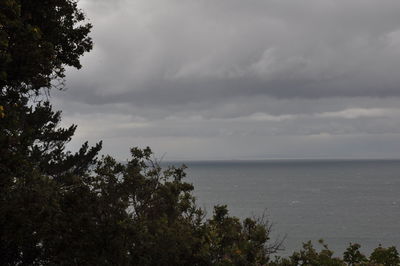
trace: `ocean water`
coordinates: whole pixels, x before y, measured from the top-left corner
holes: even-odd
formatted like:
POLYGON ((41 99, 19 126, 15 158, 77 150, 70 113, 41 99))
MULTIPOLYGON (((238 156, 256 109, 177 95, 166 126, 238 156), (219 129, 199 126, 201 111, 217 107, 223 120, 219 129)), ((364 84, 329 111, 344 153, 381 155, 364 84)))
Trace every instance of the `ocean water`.
POLYGON ((206 209, 211 216, 215 204, 227 204, 230 214, 242 218, 253 216, 259 216, 266 212, 268 219, 274 223, 272 238, 287 236, 284 243, 285 250, 278 254, 285 256, 301 248, 302 242, 309 240, 315 241, 316 247, 320 247, 317 242, 321 238, 339 256, 351 242, 361 244, 363 251, 368 254, 380 244, 386 246, 395 245, 400 249, 400 161, 392 160, 361 160, 357 161, 349 160, 322 160, 318 161, 306 160, 273 160, 269 161, 227 161, 205 162, 184 162, 187 166, 188 180, 194 184, 198 205, 206 209))

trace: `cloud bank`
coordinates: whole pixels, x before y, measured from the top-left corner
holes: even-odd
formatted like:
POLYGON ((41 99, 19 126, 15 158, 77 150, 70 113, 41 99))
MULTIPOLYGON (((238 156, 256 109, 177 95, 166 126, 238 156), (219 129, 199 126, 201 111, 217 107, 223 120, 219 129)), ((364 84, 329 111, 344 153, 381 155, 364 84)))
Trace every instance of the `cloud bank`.
POLYGON ((113 144, 106 148, 113 154, 122 154, 127 142, 133 145, 151 145, 161 152, 170 152, 172 158, 217 158, 266 157, 276 155, 302 157, 391 157, 400 155, 389 143, 391 139, 400 140, 399 86, 400 82, 400 23, 398 17, 400 2, 385 0, 380 1, 364 0, 345 1, 325 0, 285 1, 271 0, 210 0, 102 1, 86 0, 79 2, 94 25, 93 36, 96 48, 83 59, 84 69, 80 71, 69 70, 67 76, 67 92, 55 95, 57 105, 64 110, 67 122, 78 121, 80 138, 94 138, 109 139, 113 144), (377 142, 385 147, 376 150, 377 142))

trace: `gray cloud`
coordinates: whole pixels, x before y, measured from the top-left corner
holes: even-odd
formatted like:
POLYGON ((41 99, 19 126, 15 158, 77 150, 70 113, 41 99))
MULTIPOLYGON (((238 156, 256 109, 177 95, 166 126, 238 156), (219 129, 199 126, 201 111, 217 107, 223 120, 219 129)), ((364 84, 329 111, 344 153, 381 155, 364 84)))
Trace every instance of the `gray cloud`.
MULTIPOLYGON (((92 104, 108 102, 132 101, 134 103, 161 104, 157 101, 174 104, 195 100, 248 95, 268 95, 280 98, 304 97, 309 98, 347 96, 398 96, 400 91, 397 70, 400 66, 400 24, 398 20, 398 12, 400 5, 399 1, 353 1, 349 3, 342 1, 291 1, 287 2, 264 0, 243 1, 232 0, 228 1, 130 1, 113 3, 109 13, 93 14, 95 50, 86 60, 86 68, 91 69, 80 76, 79 84, 92 93, 80 99, 92 104)), ((97 2, 88 2, 88 7, 98 6, 97 2)), ((74 88, 78 84, 70 82, 74 88)))
MULTIPOLYGON (((356 0, 352 1, 324 0, 285 1, 271 0, 212 0, 114 1, 82 0, 80 4, 86 11, 94 26, 93 37, 96 49, 83 58, 84 70, 67 70, 67 92, 54 95, 56 105, 64 110, 66 123, 76 121, 80 127, 78 140, 99 138, 110 140, 109 150, 118 155, 126 142, 153 144, 156 149, 164 151, 171 150, 173 154, 197 154, 199 158, 213 155, 217 157, 263 156, 261 149, 272 149, 271 154, 290 153, 289 142, 304 138, 318 146, 330 145, 330 156, 362 156, 363 149, 351 152, 351 145, 344 145, 341 141, 363 143, 367 148, 373 139, 400 139, 399 113, 400 79, 400 22, 398 18, 399 0, 356 0), (271 144, 256 146, 255 140, 271 144)), ((302 150, 315 156, 317 152, 305 147, 296 149, 292 144, 292 154, 302 150)), ((379 156, 395 156, 392 148, 387 148, 388 153, 383 149, 379 156)), ((378 153, 371 148, 368 157, 378 153)))

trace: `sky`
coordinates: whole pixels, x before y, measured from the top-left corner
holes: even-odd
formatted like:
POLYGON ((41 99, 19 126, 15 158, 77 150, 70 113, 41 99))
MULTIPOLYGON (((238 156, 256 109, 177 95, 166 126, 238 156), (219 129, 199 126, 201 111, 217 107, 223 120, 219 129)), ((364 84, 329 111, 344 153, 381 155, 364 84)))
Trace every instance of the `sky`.
POLYGON ((66 90, 52 92, 52 100, 56 108, 63 111, 63 125, 78 124, 77 133, 68 148, 75 150, 87 139, 91 145, 103 139, 103 152, 122 160, 128 158, 130 146, 151 147, 157 156, 169 160, 224 160, 332 158, 400 158, 400 1, 395 0, 201 0, 81 0, 79 4, 94 27, 91 34, 95 48, 83 57, 81 70, 67 69, 66 90))

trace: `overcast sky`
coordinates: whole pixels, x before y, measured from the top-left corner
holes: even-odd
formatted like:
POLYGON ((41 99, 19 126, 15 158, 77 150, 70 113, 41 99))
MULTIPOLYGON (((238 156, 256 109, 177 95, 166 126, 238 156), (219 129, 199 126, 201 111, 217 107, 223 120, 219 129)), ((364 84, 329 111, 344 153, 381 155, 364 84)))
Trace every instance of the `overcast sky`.
POLYGON ((127 158, 131 146, 150 146, 160 158, 164 153, 166 160, 296 158, 400 158, 400 0, 291 0, 112 0, 80 0, 81 5, 94 27, 92 33, 94 50, 82 58, 83 70, 67 70, 67 91, 52 93, 55 106, 63 111, 63 125, 78 124, 78 131, 69 148, 76 149, 86 139, 92 144, 99 140, 104 140, 104 151, 121 159, 127 158))

